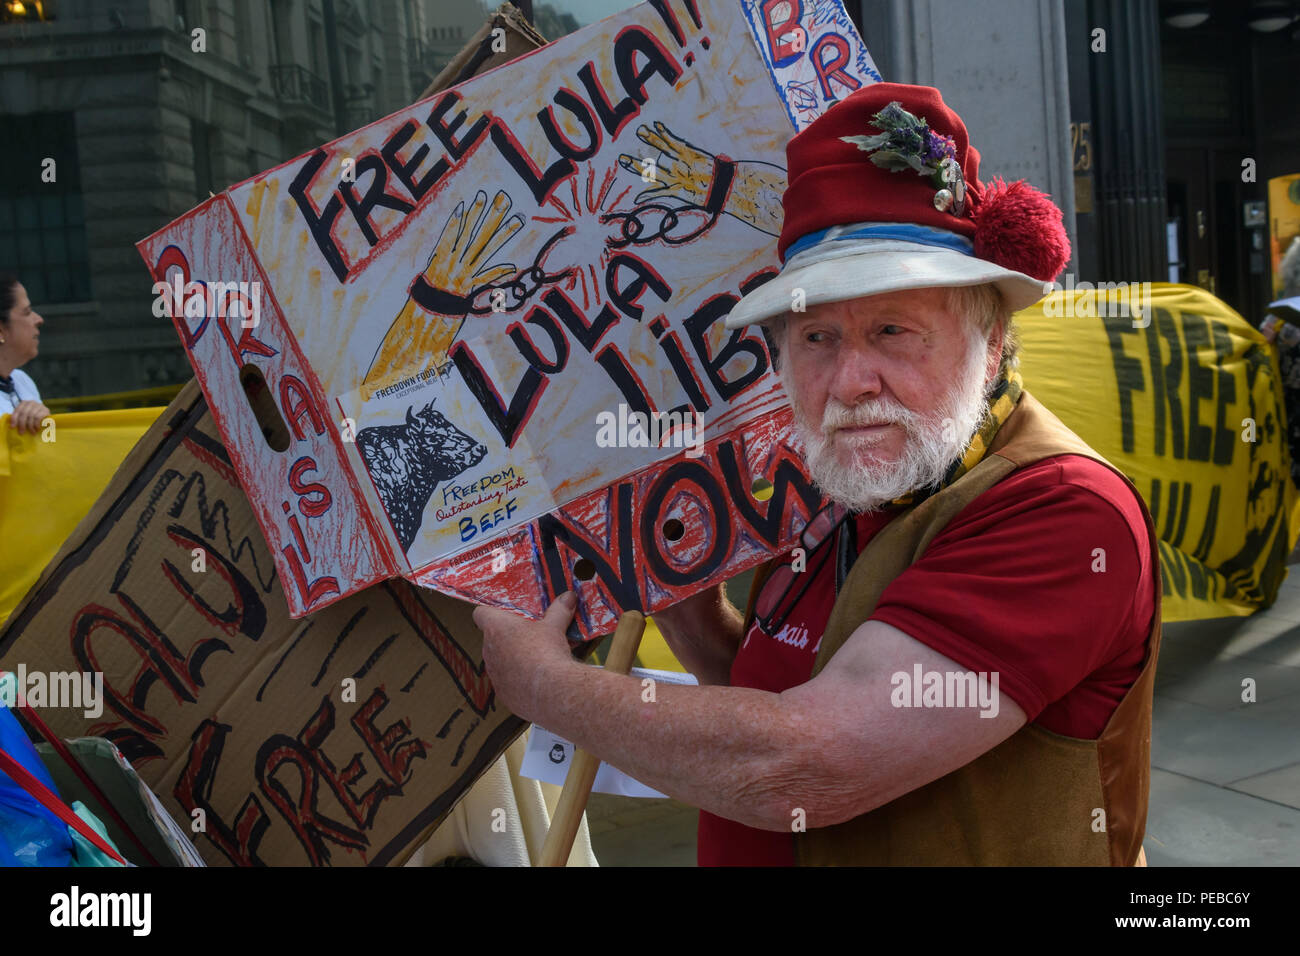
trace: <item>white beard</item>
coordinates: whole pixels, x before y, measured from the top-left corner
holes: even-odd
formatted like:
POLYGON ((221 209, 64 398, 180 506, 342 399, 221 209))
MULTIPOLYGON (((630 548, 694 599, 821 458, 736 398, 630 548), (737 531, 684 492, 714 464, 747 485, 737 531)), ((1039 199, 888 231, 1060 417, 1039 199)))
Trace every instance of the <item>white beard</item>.
POLYGON ((780 375, 794 412, 795 436, 805 449, 804 460, 812 478, 826 496, 850 510, 861 513, 879 510, 896 498, 940 482, 956 459, 964 454, 987 413, 988 397, 996 383, 984 384, 987 340, 975 330, 967 336, 967 359, 954 384, 930 418, 917 414, 891 399, 882 398, 850 407, 828 396, 820 429, 810 424, 795 397, 797 393, 789 379, 789 362, 781 363, 780 375), (903 450, 898 460, 883 460, 871 456, 870 449, 879 439, 841 436, 835 448, 834 430, 838 427, 897 423, 907 433, 903 450), (850 464, 841 463, 840 454, 850 458, 850 464))

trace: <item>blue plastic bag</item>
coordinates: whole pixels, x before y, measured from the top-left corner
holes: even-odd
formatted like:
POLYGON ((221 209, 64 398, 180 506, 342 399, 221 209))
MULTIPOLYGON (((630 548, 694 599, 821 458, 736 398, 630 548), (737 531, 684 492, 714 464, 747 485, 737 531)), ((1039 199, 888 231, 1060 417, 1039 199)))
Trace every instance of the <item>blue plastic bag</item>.
MULTIPOLYGON (((67 825, 6 774, 0 770, 0 866, 69 866, 74 861, 74 846, 67 825)), ((49 774, 20 724, 4 703, 16 699, 16 679, 12 673, 5 673, 0 676, 0 745, 12 758, 53 791, 57 792, 49 774)))

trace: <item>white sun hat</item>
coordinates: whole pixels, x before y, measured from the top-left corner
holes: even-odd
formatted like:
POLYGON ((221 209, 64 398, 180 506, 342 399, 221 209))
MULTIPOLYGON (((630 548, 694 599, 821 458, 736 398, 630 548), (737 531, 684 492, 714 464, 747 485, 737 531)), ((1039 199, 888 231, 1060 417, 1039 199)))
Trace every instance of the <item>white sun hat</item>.
POLYGON ((729 330, 768 321, 790 311, 795 303, 810 306, 903 290, 980 285, 990 283, 996 285, 1007 308, 1014 312, 1029 307, 1052 291, 1052 284, 974 256, 972 241, 956 233, 930 227, 896 223, 859 223, 831 227, 800 239, 789 248, 784 266, 777 276, 745 295, 733 308, 724 323, 729 330))

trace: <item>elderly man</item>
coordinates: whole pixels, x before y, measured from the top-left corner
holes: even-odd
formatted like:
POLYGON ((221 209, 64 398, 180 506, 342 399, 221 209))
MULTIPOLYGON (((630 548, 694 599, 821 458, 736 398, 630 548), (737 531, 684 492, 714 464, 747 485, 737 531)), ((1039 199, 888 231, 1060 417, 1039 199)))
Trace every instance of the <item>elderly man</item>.
POLYGON ((727 326, 767 323, 808 470, 830 503, 809 522, 796 549, 759 570, 743 618, 718 587, 655 615, 667 641, 702 687, 658 687, 654 702, 643 701, 640 682, 573 662, 562 634, 575 608, 572 595, 561 595, 540 623, 480 607, 487 669, 505 706, 572 740, 653 787, 700 807, 699 857, 701 864, 1133 864, 1143 862, 1152 681, 1160 631, 1157 550, 1149 516, 1132 485, 1021 388, 1011 312, 1035 303, 1069 256, 1058 210, 1024 183, 983 185, 964 125, 932 89, 881 83, 847 97, 790 142, 780 275, 739 302, 727 326))

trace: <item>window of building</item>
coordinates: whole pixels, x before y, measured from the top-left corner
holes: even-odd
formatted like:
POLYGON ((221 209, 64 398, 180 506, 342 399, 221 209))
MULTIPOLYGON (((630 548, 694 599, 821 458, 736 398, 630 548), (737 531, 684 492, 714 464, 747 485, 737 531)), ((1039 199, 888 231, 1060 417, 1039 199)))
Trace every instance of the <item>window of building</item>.
POLYGON ((192 154, 196 188, 196 197, 200 202, 208 199, 210 194, 216 194, 222 186, 217 183, 215 173, 214 151, 218 134, 215 126, 190 118, 192 154))
POLYGON ((0 268, 13 273, 24 284, 33 303, 79 302, 91 299, 83 202, 73 114, 69 112, 0 117, 0 141, 7 145, 0 153, 0 268))
POLYGON ((272 35, 271 54, 276 65, 290 65, 294 63, 292 36, 292 18, 294 14, 292 7, 292 0, 272 0, 270 11, 269 22, 272 35))
POLYGON ((309 43, 310 67, 313 74, 318 77, 324 77, 326 73, 325 65, 327 58, 325 46, 323 27, 319 21, 311 20, 309 28, 309 43))

